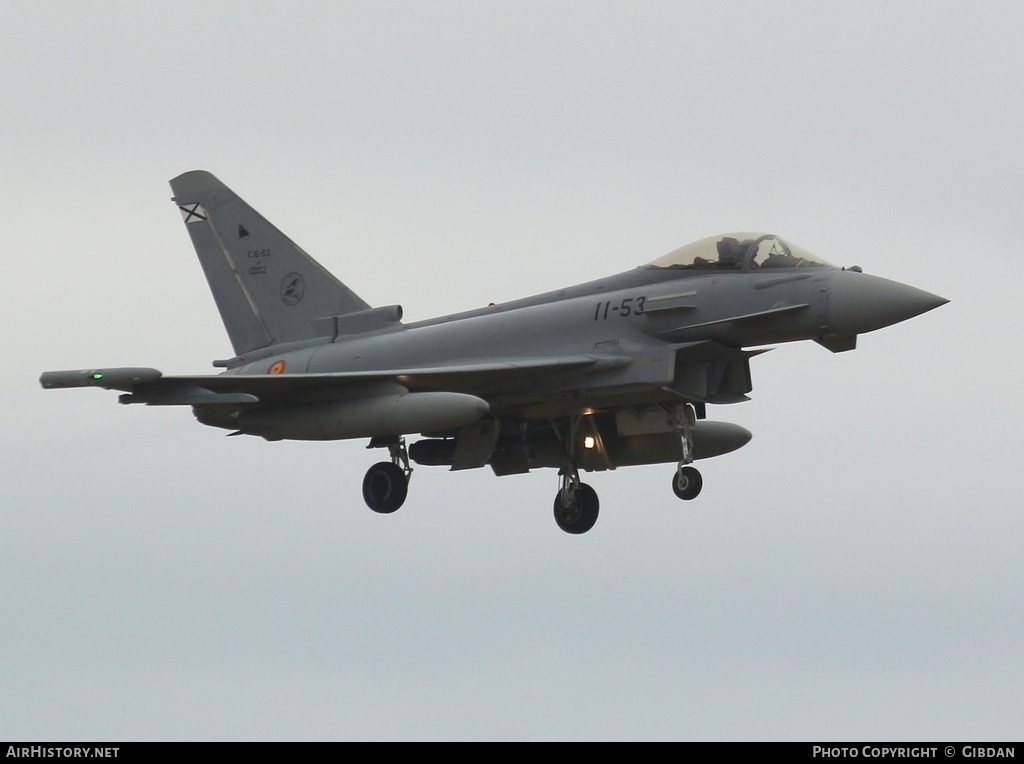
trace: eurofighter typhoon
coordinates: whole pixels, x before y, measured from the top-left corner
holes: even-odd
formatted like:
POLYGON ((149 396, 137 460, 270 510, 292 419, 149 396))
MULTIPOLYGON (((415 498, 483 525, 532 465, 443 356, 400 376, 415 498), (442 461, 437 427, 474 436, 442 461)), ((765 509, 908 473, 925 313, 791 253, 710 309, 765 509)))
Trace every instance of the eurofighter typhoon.
POLYGON ((366 505, 378 513, 393 513, 405 503, 413 463, 459 470, 489 466, 498 477, 543 468, 558 469, 559 486, 552 505, 556 524, 570 534, 586 533, 598 519, 599 499, 580 473, 644 464, 675 464, 668 482, 677 498, 691 501, 701 492, 702 478, 692 462, 732 452, 748 442, 752 434, 738 425, 706 419, 709 405, 743 402, 752 389, 749 361, 769 344, 811 339, 835 353, 855 349, 857 335, 898 323, 944 304, 947 300, 913 287, 834 265, 772 234, 734 233, 697 241, 632 270, 545 294, 429 320, 404 324, 400 305, 370 306, 209 172, 193 170, 169 182, 231 342, 234 357, 213 362, 222 374, 166 377, 157 369, 132 367, 43 372, 43 388, 96 387, 121 391, 121 404, 189 406, 200 423, 272 441, 366 439, 389 456, 369 468, 361 486, 366 505), (407 446, 406 435, 422 436, 407 446))

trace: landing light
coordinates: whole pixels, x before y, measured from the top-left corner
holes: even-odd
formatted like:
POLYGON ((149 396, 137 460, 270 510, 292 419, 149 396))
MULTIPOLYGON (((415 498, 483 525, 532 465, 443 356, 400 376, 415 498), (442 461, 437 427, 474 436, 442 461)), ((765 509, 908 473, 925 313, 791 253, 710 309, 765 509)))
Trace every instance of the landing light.
POLYGON ((596 439, 592 436, 585 436, 583 443, 585 449, 594 449, 596 445, 596 439))

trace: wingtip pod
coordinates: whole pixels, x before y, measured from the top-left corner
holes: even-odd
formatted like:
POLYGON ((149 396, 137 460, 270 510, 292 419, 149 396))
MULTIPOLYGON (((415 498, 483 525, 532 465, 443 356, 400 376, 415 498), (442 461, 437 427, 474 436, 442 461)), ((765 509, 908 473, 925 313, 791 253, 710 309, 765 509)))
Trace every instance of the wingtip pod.
POLYGON ((41 386, 45 389, 53 389, 79 387, 96 387, 129 391, 137 385, 154 382, 161 378, 162 374, 159 370, 143 367, 121 367, 117 368, 50 371, 42 373, 39 380, 41 386))

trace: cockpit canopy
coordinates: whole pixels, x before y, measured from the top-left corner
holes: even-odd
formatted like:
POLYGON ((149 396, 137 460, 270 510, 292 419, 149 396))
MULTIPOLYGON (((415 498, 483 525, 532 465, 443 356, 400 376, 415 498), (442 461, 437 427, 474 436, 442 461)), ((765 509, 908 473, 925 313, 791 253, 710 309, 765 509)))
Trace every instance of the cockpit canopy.
POLYGON ((702 271, 728 270, 733 271, 789 268, 834 267, 824 260, 771 234, 745 233, 734 233, 704 239, 684 246, 645 265, 651 269, 673 269, 702 271))

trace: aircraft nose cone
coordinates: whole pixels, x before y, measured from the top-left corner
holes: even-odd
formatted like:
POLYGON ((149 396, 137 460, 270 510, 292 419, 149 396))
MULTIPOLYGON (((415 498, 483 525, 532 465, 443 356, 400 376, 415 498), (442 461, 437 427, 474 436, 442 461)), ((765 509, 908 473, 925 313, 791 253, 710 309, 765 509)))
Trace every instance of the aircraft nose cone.
POLYGON ((827 287, 828 299, 832 329, 840 335, 853 335, 871 331, 898 323, 948 303, 947 299, 901 283, 853 271, 839 271, 832 276, 827 287))

